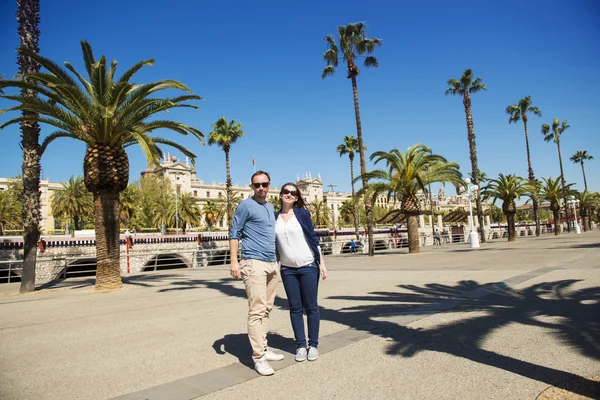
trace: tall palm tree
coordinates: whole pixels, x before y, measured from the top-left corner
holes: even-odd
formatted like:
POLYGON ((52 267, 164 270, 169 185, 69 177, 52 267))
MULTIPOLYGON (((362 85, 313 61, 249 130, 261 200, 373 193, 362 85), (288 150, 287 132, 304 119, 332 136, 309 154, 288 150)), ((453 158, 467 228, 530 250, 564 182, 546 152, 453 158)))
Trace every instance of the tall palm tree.
POLYGON ((62 184, 62 188, 55 191, 52 203, 52 214, 55 216, 64 216, 69 226, 72 222, 71 236, 74 237, 76 229, 82 229, 81 223, 84 217, 88 215, 93 214, 94 210, 93 198, 90 192, 86 188, 84 182, 83 177, 79 176, 77 177, 71 176, 68 182, 62 184))
POLYGON ((307 206, 310 212, 312 221, 315 227, 326 227, 330 225, 332 219, 332 215, 331 211, 327 205, 326 202, 320 199, 315 199, 307 206))
MULTIPOLYGON (((358 98, 357 79, 360 71, 355 62, 357 58, 364 57, 364 63, 365 67, 378 67, 378 61, 375 57, 371 55, 376 48, 382 45, 382 40, 377 38, 367 38, 364 23, 358 22, 338 27, 338 43, 332 35, 327 35, 325 38, 328 48, 323 56, 327 64, 322 74, 322 79, 334 74, 339 62, 342 61, 345 65, 347 69, 347 78, 351 80, 354 100, 354 107, 357 131, 357 136, 360 160, 361 177, 366 174, 366 163, 364 151, 365 151, 358 98)), ((369 255, 374 256, 373 237, 373 226, 372 207, 370 201, 365 201, 365 211, 367 222, 369 250, 369 255)), ((363 178, 362 182, 363 188, 368 184, 367 180, 363 178)))
MULTIPOLYGON (((479 171, 477 162, 476 141, 471 106, 470 94, 476 93, 482 90, 487 90, 487 86, 483 84, 481 78, 477 78, 473 79, 473 74, 471 69, 466 69, 461 77, 457 80, 452 78, 447 81, 449 87, 444 94, 460 95, 463 99, 463 104, 465 112, 470 153, 472 179, 475 185, 480 185, 479 171)), ((476 197, 477 214, 482 243, 486 242, 483 213, 481 205, 481 196, 476 197)))
POLYGON ((502 211, 506 217, 508 226, 508 241, 516 241, 515 226, 515 214, 517 210, 515 201, 530 192, 528 180, 518 176, 510 174, 506 176, 500 173, 497 179, 489 179, 488 184, 480 190, 484 198, 493 198, 493 204, 499 199, 503 201, 502 207, 502 211))
MULTIPOLYGON (((344 154, 348 154, 350 165, 352 195, 353 199, 355 195, 354 178, 353 164, 355 153, 360 151, 359 146, 359 142, 355 137, 351 136, 345 136, 343 143, 337 146, 336 151, 338 151, 341 158, 344 154)), ((354 223, 355 233, 357 240, 359 239, 358 218, 358 209, 355 207, 352 214, 354 223)))
MULTIPOLYGON (((415 144, 407 149, 405 153, 400 152, 397 148, 388 152, 378 151, 372 154, 371 158, 376 164, 384 160, 388 169, 380 169, 368 172, 357 179, 366 179, 373 182, 369 184, 368 189, 374 191, 373 198, 384 194, 401 202, 400 213, 406 215, 408 230, 409 253, 416 253, 420 251, 418 224, 418 216, 420 212, 420 205, 418 194, 421 191, 425 192, 426 186, 433 182, 446 183, 451 183, 457 186, 462 184, 462 176, 456 163, 447 161, 444 157, 432 153, 430 148, 421 144, 415 144)), ((357 194, 361 194, 362 188, 357 194)))
MULTIPOLYGON (((23 177, 22 214, 24 233, 24 253, 23 266, 20 289, 20 293, 32 292, 35 288, 36 265, 37 255, 37 245, 40 235, 39 225, 41 220, 40 185, 40 164, 41 154, 39 142, 40 127, 35 118, 35 111, 23 109, 20 123, 21 135, 21 146, 23 153, 22 173, 23 177)), ((39 53, 39 26, 39 0, 17 0, 17 18, 21 47, 32 53, 39 53)), ((17 63, 19 67, 19 73, 28 81, 27 75, 40 72, 40 65, 34 58, 24 53, 18 53, 17 63)), ((37 98, 36 90, 30 87, 21 87, 21 96, 35 102, 37 98)))
POLYGON ((126 188, 129 178, 129 162, 125 147, 135 144, 139 144, 150 165, 158 166, 162 153, 157 144, 164 144, 177 148, 187 156, 195 158, 194 154, 176 142, 148 135, 158 129, 164 128, 183 134, 191 133, 202 141, 203 134, 198 130, 185 124, 169 120, 153 119, 158 113, 180 107, 199 108, 186 102, 201 99, 198 95, 187 94, 172 98, 159 98, 151 96, 162 90, 174 89, 191 92, 186 86, 177 81, 165 80, 144 84, 129 82, 141 68, 154 64, 152 60, 141 61, 125 72, 119 80, 115 79, 117 64, 115 60, 108 66, 105 56, 96 61, 90 44, 85 41, 81 43, 85 67, 89 78, 83 76, 67 61, 64 66, 75 75, 75 80, 62 68, 49 59, 21 47, 18 52, 32 58, 48 71, 44 73, 26 73, 22 79, 0 81, 0 85, 32 90, 44 97, 39 99, 26 96, 0 96, 18 102, 18 106, 2 111, 28 111, 34 113, 10 120, 2 125, 0 129, 8 125, 28 121, 37 121, 59 128, 44 140, 40 149, 42 153, 54 139, 65 137, 83 141, 87 146, 84 162, 84 181, 87 188, 94 195, 97 260, 96 288, 100 290, 121 288, 119 232, 119 193, 126 188))
MULTIPOLYGON (((541 117, 542 114, 538 107, 532 105, 531 100, 531 96, 528 95, 522 99, 521 98, 517 104, 507 106, 506 113, 510 115, 509 119, 509 123, 515 123, 522 119, 524 127, 526 146, 528 169, 528 177, 531 185, 535 182, 535 177, 531 162, 530 149, 528 138, 528 128, 527 124, 528 118, 528 112, 541 117)), ((536 196, 531 197, 533 208, 534 217, 536 228, 536 236, 540 236, 540 224, 538 212, 538 200, 536 196)))
POLYGON ((540 187, 540 199, 545 200, 550 202, 550 209, 553 214, 555 233, 555 235, 560 235, 560 217, 561 199, 563 199, 572 192, 571 186, 574 184, 563 185, 559 180, 555 180, 551 177, 547 178, 543 178, 543 182, 540 187))
MULTIPOLYGON (((557 145, 558 154, 559 158, 560 172, 560 176, 562 188, 566 195, 567 190, 564 176, 562 160, 560 144, 560 139, 562 135, 566 129, 570 128, 570 125, 567 124, 567 120, 563 120, 561 124, 558 118, 554 118, 552 126, 543 123, 541 131, 544 136, 544 140, 547 142, 554 141, 557 145)), ((565 214, 567 221, 567 231, 570 232, 570 211, 565 198, 564 200, 565 208, 565 214)))
POLYGON ((584 166, 584 161, 592 160, 593 156, 587 153, 587 151, 583 150, 579 150, 569 159, 574 163, 580 163, 581 165, 584 182, 584 187, 586 192, 587 190, 587 184, 584 166))
POLYGON ((201 211, 198 203, 198 199, 194 197, 192 193, 187 192, 185 193, 180 193, 178 199, 178 210, 175 209, 175 204, 171 203, 169 210, 169 219, 173 225, 180 225, 182 228, 182 232, 185 233, 188 226, 200 227, 201 221, 201 211), (175 218, 179 218, 180 224, 175 223, 175 218))
POLYGON ((232 192, 232 183, 230 173, 230 167, 229 152, 232 144, 236 142, 238 138, 244 136, 244 132, 242 130, 242 125, 232 120, 228 122, 225 117, 222 117, 212 125, 214 130, 209 133, 208 145, 216 144, 221 147, 225 154, 226 166, 226 198, 228 199, 227 204, 227 217, 228 231, 230 230, 233 219, 234 208, 231 199, 233 199, 232 192))

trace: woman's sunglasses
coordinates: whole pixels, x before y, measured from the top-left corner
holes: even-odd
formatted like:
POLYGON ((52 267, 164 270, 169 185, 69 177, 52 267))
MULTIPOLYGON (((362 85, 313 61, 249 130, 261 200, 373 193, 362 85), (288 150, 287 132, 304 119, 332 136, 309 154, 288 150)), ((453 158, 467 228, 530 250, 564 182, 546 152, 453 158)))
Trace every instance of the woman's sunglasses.
POLYGON ((261 187, 262 186, 264 188, 268 188, 270 184, 270 182, 262 182, 260 183, 254 183, 252 184, 255 189, 257 189, 261 187))
POLYGON ((283 195, 288 195, 288 194, 293 196, 297 196, 298 195, 298 191, 294 190, 283 189, 281 193, 283 195))

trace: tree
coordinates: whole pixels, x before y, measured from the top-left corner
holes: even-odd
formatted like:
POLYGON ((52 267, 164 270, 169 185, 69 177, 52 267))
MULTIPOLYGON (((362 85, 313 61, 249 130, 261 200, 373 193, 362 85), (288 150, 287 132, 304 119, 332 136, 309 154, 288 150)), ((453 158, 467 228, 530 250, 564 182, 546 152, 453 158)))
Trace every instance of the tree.
MULTIPOLYGON (((430 148, 421 144, 415 144, 407 149, 405 153, 400 152, 397 148, 389 152, 377 151, 370 156, 376 165, 381 161, 385 161, 387 168, 367 172, 365 176, 359 178, 374 182, 369 183, 369 190, 373 190, 373 199, 382 194, 401 202, 400 212, 407 217, 409 253, 418 253, 420 249, 418 226, 418 216, 420 212, 420 205, 418 194, 421 191, 425 192, 428 184, 436 182, 443 183, 451 183, 458 186, 462 184, 462 176, 456 163, 447 161, 444 157, 432 153, 430 148)), ((357 194, 362 194, 363 188, 357 194)))
POLYGON ((214 226, 218 221, 222 219, 226 212, 226 204, 221 201, 215 200, 208 200, 204 206, 203 205, 202 213, 208 226, 209 230, 213 231, 212 230, 214 226))
POLYGON ((591 230, 591 217, 592 213, 591 210, 598 207, 600 204, 600 195, 595 192, 591 192, 587 191, 581 192, 576 192, 575 197, 579 200, 580 214, 582 220, 583 230, 587 231, 591 230))
MULTIPOLYGON (((534 184, 535 180, 535 177, 531 162, 530 149, 528 138, 528 127, 527 125, 528 117, 527 113, 529 112, 540 117, 542 114, 538 107, 532 105, 531 100, 531 96, 528 95, 522 99, 520 99, 518 103, 513 105, 509 105, 506 109, 506 113, 510 115, 509 119, 509 123, 515 123, 522 119, 525 133, 526 148, 528 167, 528 176, 530 184, 534 184)), ((538 201, 536 196, 531 197, 533 207, 534 219, 536 227, 536 236, 541 235, 540 226, 540 222, 538 212, 538 201)))
MULTIPOLYGON (((559 158, 560 172, 560 177, 562 189, 566 196, 567 189, 564 176, 561 152, 560 143, 560 139, 562 135, 566 129, 570 128, 570 125, 567 124, 567 120, 563 120, 561 124, 558 118, 554 118, 552 126, 543 123, 541 131, 544 136, 544 140, 547 142, 554 141, 557 145, 558 154, 559 158)), ((565 214, 567 221, 570 221, 570 211, 568 206, 566 206, 566 197, 565 199, 565 214)), ((570 232, 570 223, 567 223, 567 231, 570 232)))
POLYGON ((553 214, 555 235, 560 235, 560 215, 561 199, 563 199, 572 192, 571 187, 574 184, 562 185, 557 178, 555 181, 552 177, 544 178, 540 188, 540 198, 550 202, 550 209, 553 214))
POLYGON ((344 224, 350 224, 350 223, 354 224, 357 231, 358 224, 357 217, 357 210, 355 202, 351 200, 346 200, 342 202, 342 203, 339 209, 340 215, 342 219, 344 224))
POLYGON ((137 228, 141 228, 141 226, 136 226, 131 223, 139 207, 140 199, 140 190, 139 186, 129 184, 120 194, 120 204, 121 208, 120 213, 120 222, 126 226, 132 226, 137 228))
MULTIPOLYGON (((37 243, 40 237, 41 206, 40 199, 40 164, 41 154, 39 142, 40 128, 35 110, 21 109, 22 117, 19 121, 21 133, 21 147, 23 151, 22 176, 23 181, 22 204, 22 215, 24 234, 24 254, 20 293, 32 292, 35 288, 36 265, 37 255, 37 243)), ((39 52, 39 38, 40 34, 39 25, 39 0, 17 0, 17 8, 18 33, 20 37, 21 48, 25 49, 32 54, 39 52)), ((19 52, 17 62, 19 66, 19 73, 27 83, 32 83, 27 76, 33 74, 40 72, 40 64, 28 54, 19 52)), ((21 87, 21 97, 33 102, 37 101, 37 96, 35 88, 29 87, 21 87)))
POLYGON ((52 212, 53 216, 63 216, 67 224, 73 227, 70 231, 72 238, 75 234, 75 230, 82 229, 83 218, 89 214, 93 214, 94 208, 93 198, 90 192, 86 189, 83 178, 80 176, 77 177, 71 176, 68 183, 62 183, 62 188, 55 191, 52 203, 52 212))
POLYGON ((222 117, 212 125, 214 130, 209 133, 209 139, 208 144, 211 145, 216 144, 221 147, 225 154, 226 166, 226 188, 227 208, 227 215, 228 233, 231 229, 231 226, 233 219, 234 208, 231 199, 233 199, 232 192, 232 183, 230 173, 230 167, 229 152, 232 144, 236 142, 238 138, 244 136, 244 132, 242 130, 242 125, 232 120, 228 122, 225 117, 222 117))
POLYGON ((198 199, 194 198, 192 193, 178 193, 177 211, 175 208, 175 203, 170 204, 168 216, 171 226, 179 226, 176 222, 177 217, 182 224, 182 232, 185 233, 188 226, 192 226, 199 227, 201 224, 201 211, 198 203, 198 199))
POLYGON ((515 214, 517 211, 515 200, 519 199, 529 192, 528 181, 521 177, 510 174, 506 176, 500 173, 497 179, 489 179, 488 184, 480 190, 484 198, 493 198, 493 204, 499 199, 503 201, 502 210, 506 218, 508 226, 508 241, 516 241, 515 218, 515 214))
POLYGON ((489 210, 489 214, 492 221, 494 221, 499 224, 506 221, 506 216, 503 214, 502 209, 494 204, 491 204, 489 210))
POLYGON ((327 227, 331 224, 332 216, 331 211, 324 200, 318 199, 314 199, 308 206, 311 216, 312 221, 315 227, 327 227))
MULTIPOLYGON (((337 146, 336 151, 338 151, 341 158, 344 154, 348 154, 350 165, 352 196, 353 197, 355 196, 354 175, 353 164, 355 152, 360 152, 358 140, 352 136, 345 136, 343 143, 337 146)), ((358 217, 358 211, 356 207, 355 207, 352 213, 354 226, 355 230, 356 239, 359 240, 358 217)))
POLYGON ((116 289, 122 286, 120 269, 119 222, 120 208, 118 194, 126 188, 129 178, 129 161, 125 148, 134 144, 139 144, 150 165, 158 166, 162 152, 157 145, 162 144, 174 147, 195 160, 195 155, 184 147, 172 141, 149 135, 157 129, 167 129, 183 134, 191 133, 202 141, 203 134, 198 130, 182 123, 154 118, 158 113, 179 107, 198 108, 186 102, 201 99, 198 95, 187 94, 171 98, 151 97, 158 92, 170 89, 191 92, 186 86, 179 82, 171 80, 162 80, 145 84, 129 82, 142 67, 153 65, 153 60, 141 61, 128 70, 117 80, 115 76, 117 64, 114 60, 108 68, 105 56, 96 61, 90 44, 84 41, 80 43, 88 79, 84 78, 68 61, 64 66, 75 75, 76 81, 62 68, 49 59, 21 47, 17 52, 32 58, 48 71, 44 73, 28 73, 23 75, 23 79, 0 81, 2 87, 13 87, 35 91, 45 98, 33 98, 25 95, 17 96, 4 95, 0 96, 18 102, 17 106, 2 111, 27 111, 34 113, 7 121, 0 128, 15 123, 37 121, 59 129, 45 138, 40 149, 41 153, 56 139, 65 137, 83 141, 87 146, 84 162, 84 185, 94 195, 97 260, 96 289, 116 289))
POLYGON ((8 190, 0 191, 0 236, 4 235, 6 229, 13 229, 22 227, 22 202, 20 201, 23 191, 23 182, 20 176, 12 179, 8 184, 8 190))
MULTIPOLYGON (((471 106, 470 94, 473 94, 483 90, 487 91, 487 86, 483 84, 481 78, 473 79, 473 74, 471 69, 466 69, 461 77, 457 80, 452 78, 447 81, 449 87, 444 94, 460 95, 463 99, 463 104, 465 112, 470 153, 472 179, 474 184, 479 186, 480 182, 479 171, 477 162, 476 141, 471 106)), ((486 242, 483 213, 481 205, 481 197, 476 196, 477 215, 481 236, 481 242, 484 243, 486 242)))
POLYGON ((174 192, 167 192, 161 191, 158 196, 152 198, 152 222, 153 226, 159 228, 162 234, 166 234, 166 230, 169 222, 171 218, 171 207, 173 207, 175 201, 174 196, 174 192))
POLYGON ((592 160, 593 156, 587 153, 587 151, 583 150, 579 150, 569 159, 574 163, 580 163, 581 165, 584 182, 584 188, 586 192, 587 190, 587 184, 584 166, 584 161, 592 160))
MULTIPOLYGON (((338 27, 338 44, 333 36, 327 35, 325 38, 328 48, 323 56, 327 64, 322 74, 322 79, 334 74, 340 60, 346 64, 347 70, 347 78, 351 80, 354 100, 354 106, 360 162, 361 176, 365 176, 366 170, 365 150, 362 129, 358 97, 357 80, 360 71, 355 62, 356 59, 362 57, 367 54, 364 58, 364 63, 365 67, 378 67, 378 61, 375 57, 371 55, 376 48, 382 45, 382 40, 377 38, 369 39, 366 35, 364 23, 359 22, 338 27)), ((373 235, 373 221, 370 201, 364 202, 368 233, 369 256, 374 256, 373 235)), ((367 180, 363 178, 362 183, 364 189, 367 184, 367 180)))

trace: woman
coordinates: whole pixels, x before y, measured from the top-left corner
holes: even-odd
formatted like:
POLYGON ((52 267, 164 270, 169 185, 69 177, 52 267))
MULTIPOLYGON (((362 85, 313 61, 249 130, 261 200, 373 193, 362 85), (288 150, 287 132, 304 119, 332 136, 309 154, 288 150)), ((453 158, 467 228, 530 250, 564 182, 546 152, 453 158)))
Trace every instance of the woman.
POLYGON ((313 226, 309 212, 305 207, 305 203, 297 186, 292 183, 287 183, 282 186, 280 194, 280 210, 276 215, 276 242, 281 264, 281 269, 280 273, 288 299, 291 321, 297 345, 295 360, 299 362, 307 360, 314 361, 319 357, 318 346, 320 315, 317 299, 319 276, 325 280, 327 276, 327 271, 322 257, 318 239, 313 226), (307 318, 309 343, 307 347, 303 316, 303 308, 306 312, 307 318))

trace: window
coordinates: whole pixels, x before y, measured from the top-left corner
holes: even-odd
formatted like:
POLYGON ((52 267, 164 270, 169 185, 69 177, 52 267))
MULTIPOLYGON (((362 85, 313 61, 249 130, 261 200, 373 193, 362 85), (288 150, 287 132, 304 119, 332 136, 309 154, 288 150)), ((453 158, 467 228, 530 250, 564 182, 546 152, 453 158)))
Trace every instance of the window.
POLYGON ((210 198, 210 191, 206 191, 206 197, 209 198, 210 198))
POLYGON ((195 189, 194 193, 194 197, 198 197, 198 193, 195 189))

